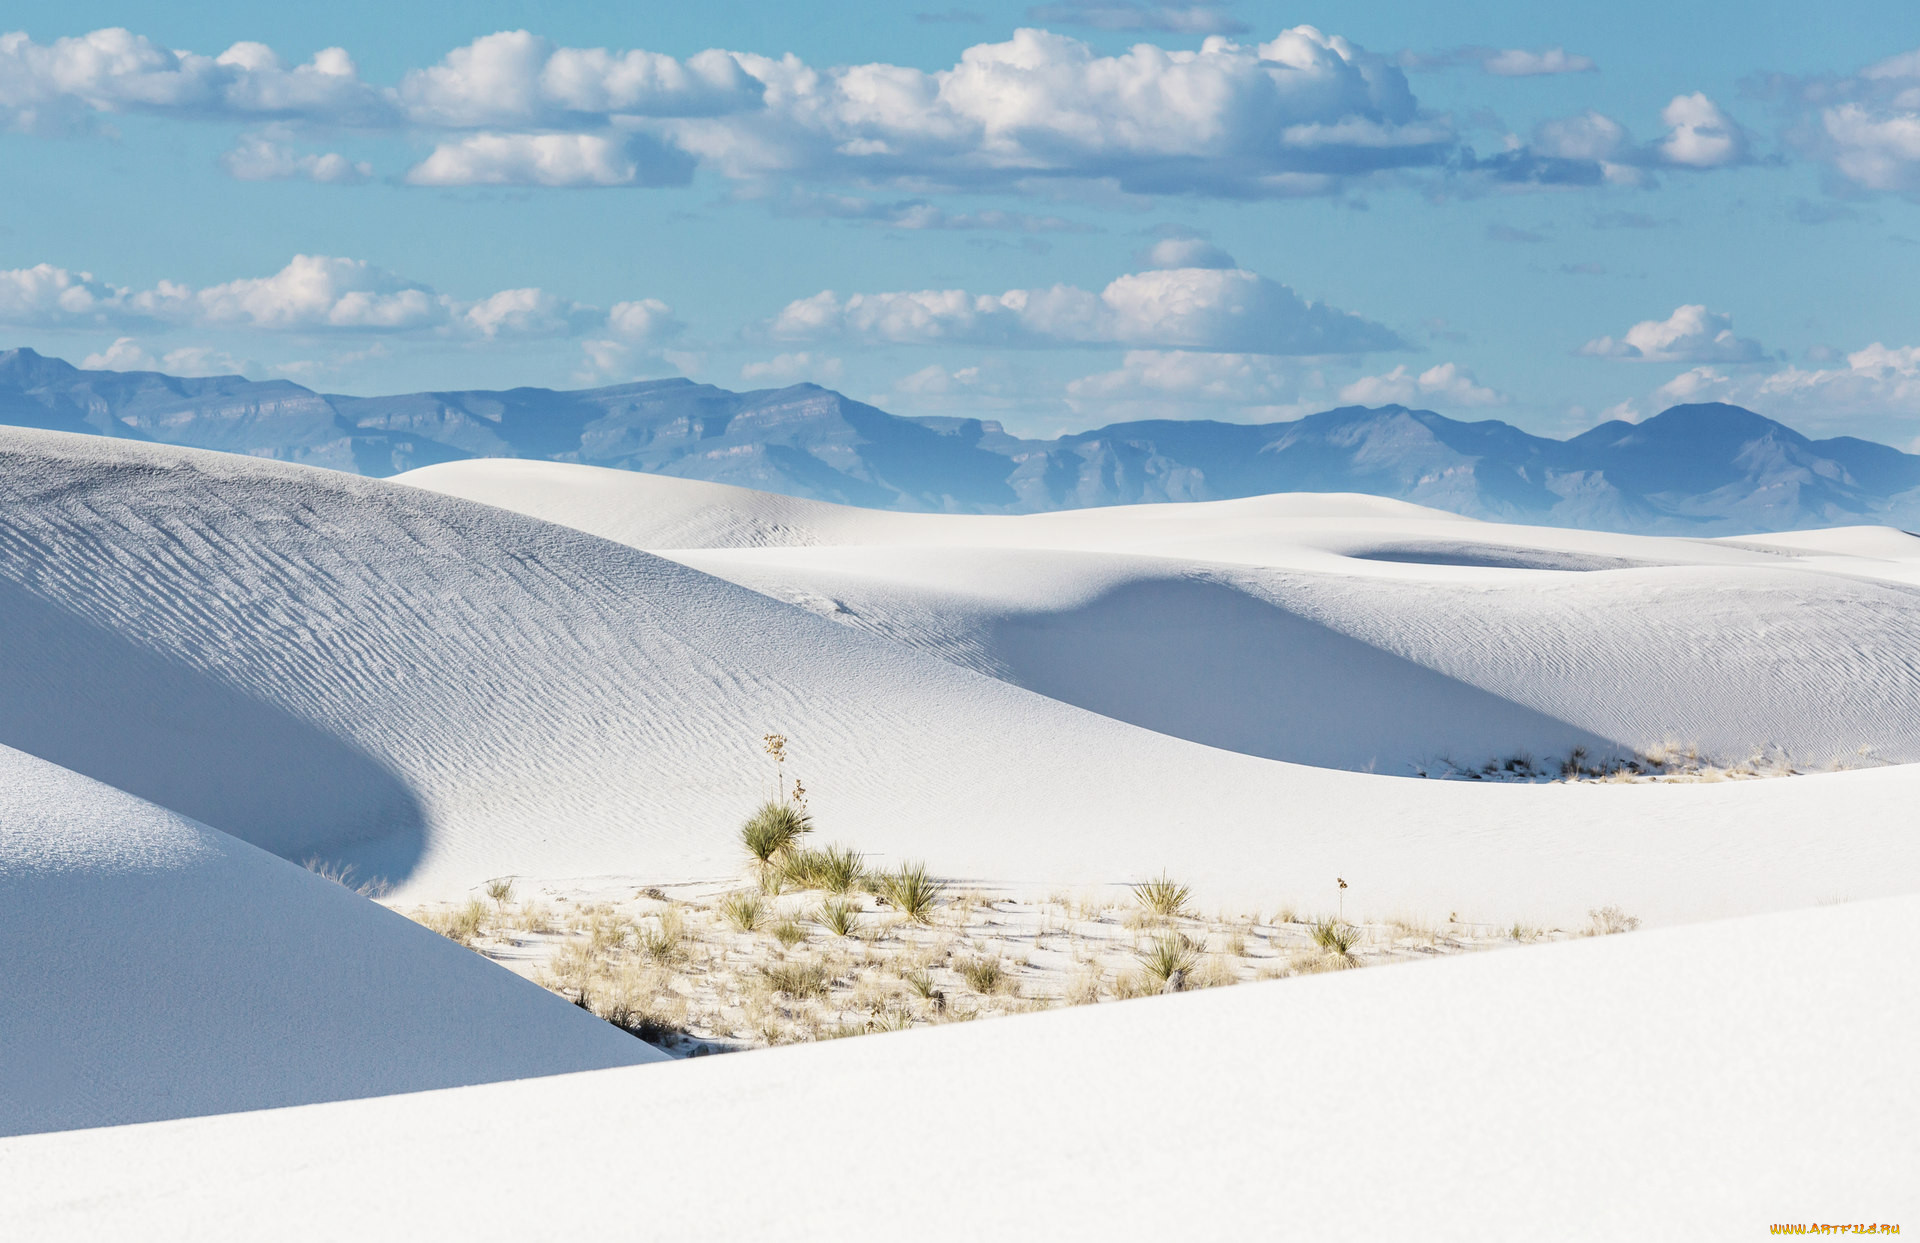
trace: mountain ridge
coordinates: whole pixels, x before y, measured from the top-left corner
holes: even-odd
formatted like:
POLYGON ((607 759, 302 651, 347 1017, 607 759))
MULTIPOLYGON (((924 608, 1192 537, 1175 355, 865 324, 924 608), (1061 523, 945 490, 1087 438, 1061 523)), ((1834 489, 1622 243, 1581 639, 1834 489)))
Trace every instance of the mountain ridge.
POLYGON ((1608 422, 1563 441, 1537 436, 1498 420, 1463 421, 1406 406, 1342 407, 1283 423, 1251 424, 1166 419, 1120 423, 1041 441, 1010 435, 997 420, 898 416, 811 383, 738 393, 679 377, 587 389, 438 390, 371 398, 322 393, 289 381, 84 370, 24 348, 0 352, 0 422, 243 453, 380 477, 463 457, 513 457, 587 463, 698 479, 871 508, 956 512, 1016 513, 1119 504, 1224 499, 1282 491, 1349 491, 1388 496, 1476 517, 1550 525, 1704 535, 1861 523, 1920 526, 1920 457, 1853 436, 1816 440, 1745 408, 1715 403, 1675 406, 1640 423, 1608 422))

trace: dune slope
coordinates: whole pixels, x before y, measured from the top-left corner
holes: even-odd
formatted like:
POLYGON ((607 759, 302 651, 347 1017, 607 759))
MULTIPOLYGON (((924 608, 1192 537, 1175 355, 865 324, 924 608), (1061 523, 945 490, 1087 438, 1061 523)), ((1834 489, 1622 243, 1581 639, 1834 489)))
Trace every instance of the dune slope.
POLYGON ((715 1059, 0 1144, 0 1158, 20 1189, 0 1215, 33 1238, 328 1238, 377 1220, 385 1233, 510 1240, 545 1234, 561 1212, 569 1230, 626 1230, 640 1212, 649 1232, 679 1238, 841 1238, 910 1213, 916 1237, 1142 1238, 1205 1235, 1313 1239, 1743 1239, 1789 1222, 1910 1222, 1920 1207, 1920 1066, 1906 1049, 1920 1012, 1920 898, 1904 898, 715 1059), (806 1135, 742 1169, 742 1136, 806 1135), (529 1134, 566 1140, 527 1148, 529 1134))
POLYGON ((220 833, 17 751, 0 747, 0 906, 10 923, 6 953, 0 964, 0 1134, 103 1126, 373 1095, 656 1061, 655 1050, 521 979, 327 880, 220 833))

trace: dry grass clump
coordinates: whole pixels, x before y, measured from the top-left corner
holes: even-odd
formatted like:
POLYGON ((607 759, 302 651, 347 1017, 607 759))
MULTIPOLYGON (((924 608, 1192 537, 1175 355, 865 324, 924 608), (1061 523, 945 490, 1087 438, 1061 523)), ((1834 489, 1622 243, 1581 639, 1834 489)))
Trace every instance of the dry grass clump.
POLYGON ((980 957, 962 964, 958 968, 961 975, 975 992, 984 995, 992 995, 1008 987, 1012 982, 999 958, 980 957))
POLYGON ((1636 930, 1640 924, 1638 917, 1628 915, 1618 906, 1607 906, 1589 911, 1590 925, 1587 935, 1612 935, 1636 930))
POLYGON ((798 889, 817 889, 840 895, 846 895, 859 885, 864 875, 864 855, 847 847, 835 845, 820 849, 798 849, 788 855, 781 867, 787 883, 798 889))
POLYGON ((372 877, 365 881, 356 883, 352 865, 343 865, 323 860, 317 857, 310 857, 303 862, 304 867, 318 876, 347 888, 361 896, 376 899, 385 896, 392 887, 383 877, 372 877))
POLYGON ((488 912, 486 905, 477 898, 447 910, 428 913, 421 921, 432 930, 463 946, 472 947, 485 928, 488 912))
POLYGON ((797 998, 824 998, 828 993, 829 976, 825 966, 818 962, 798 963, 788 962, 768 965, 764 970, 766 980, 773 990, 797 998))
POLYGON ((774 938, 780 942, 782 946, 789 949, 806 940, 806 930, 798 921, 790 916, 786 916, 772 926, 771 931, 774 938))
POLYGON ((684 942, 686 935, 684 920, 677 909, 669 907, 653 921, 637 930, 637 944, 640 951, 650 960, 659 964, 671 963, 684 956, 684 942))
POLYGON ((1176 917, 1185 913, 1191 898, 1191 891, 1189 886, 1176 882, 1163 872, 1160 876, 1130 886, 1135 897, 1142 907, 1163 919, 1176 917))
POLYGON ((736 892, 727 896, 720 907, 723 918, 737 931, 749 933, 757 929, 765 916, 765 906, 760 896, 749 892, 736 892))

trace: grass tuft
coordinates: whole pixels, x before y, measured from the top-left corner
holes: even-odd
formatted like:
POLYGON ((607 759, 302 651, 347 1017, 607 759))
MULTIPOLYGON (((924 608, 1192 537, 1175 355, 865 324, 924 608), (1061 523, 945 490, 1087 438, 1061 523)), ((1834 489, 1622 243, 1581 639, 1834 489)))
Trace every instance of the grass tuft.
POLYGON ((1640 921, 1637 917, 1626 914, 1622 909, 1616 906, 1609 906, 1588 911, 1591 923, 1588 935, 1611 935, 1633 931, 1639 927, 1640 921))
POLYGON ((1011 982, 1000 960, 982 957, 959 965, 959 972, 973 990, 983 995, 992 995, 1006 987, 1011 982))
POLYGON ((1360 942, 1362 935, 1358 928, 1333 918, 1326 918, 1318 921, 1313 925, 1311 935, 1315 945, 1333 957, 1352 963, 1356 961, 1352 952, 1353 948, 1360 942))
POLYGON ((780 963, 767 966, 764 971, 769 984, 775 991, 797 998, 823 998, 827 996, 829 979, 826 969, 821 963, 780 963))
POLYGON ((738 931, 751 932, 757 929, 765 915, 765 907, 759 895, 744 891, 731 894, 721 903, 721 913, 728 923, 738 931))
POLYGON ((836 845, 820 849, 803 849, 794 851, 786 857, 782 870, 789 883, 800 889, 819 889, 843 896, 858 886, 864 872, 864 856, 850 848, 836 845))
POLYGON ((806 929, 796 920, 789 916, 783 918, 771 928, 771 933, 784 947, 789 948, 806 940, 806 929))

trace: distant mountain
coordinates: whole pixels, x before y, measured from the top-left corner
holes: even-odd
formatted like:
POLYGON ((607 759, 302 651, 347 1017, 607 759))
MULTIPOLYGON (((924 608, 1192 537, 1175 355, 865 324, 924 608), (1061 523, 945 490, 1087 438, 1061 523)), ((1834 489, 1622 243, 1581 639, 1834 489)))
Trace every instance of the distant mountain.
POLYGON ((20 348, 0 354, 0 422, 217 449, 379 476, 441 461, 486 456, 550 459, 676 475, 861 506, 914 510, 1011 513, 1154 501, 1220 499, 1282 491, 1351 491, 1394 497, 1478 517, 1553 525, 1706 535, 1869 522, 1920 527, 1920 457, 1851 437, 1816 441, 1741 407, 1718 404, 1676 406, 1638 425, 1612 421, 1566 441, 1534 436, 1497 420, 1467 423, 1400 406, 1342 408, 1284 423, 1252 425, 1176 420, 1125 423, 1045 441, 1011 437, 996 421, 900 417, 811 384, 741 394, 679 378, 568 392, 536 388, 426 393, 367 398, 320 394, 290 382, 89 371, 20 348))

